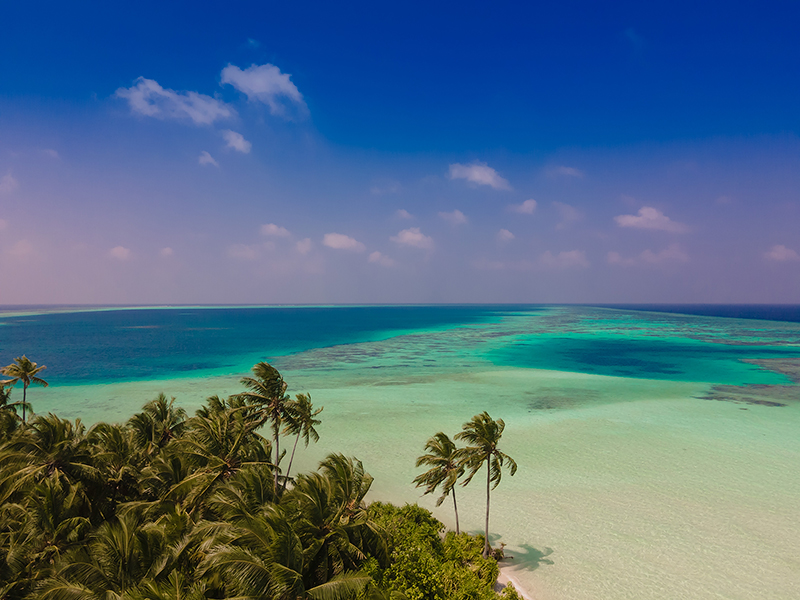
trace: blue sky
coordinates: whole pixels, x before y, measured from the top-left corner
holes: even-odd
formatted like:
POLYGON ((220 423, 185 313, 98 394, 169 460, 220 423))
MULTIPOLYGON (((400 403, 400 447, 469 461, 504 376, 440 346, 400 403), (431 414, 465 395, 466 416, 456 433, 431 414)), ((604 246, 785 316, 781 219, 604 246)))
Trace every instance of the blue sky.
POLYGON ((0 6, 0 304, 53 303, 614 302, 800 302, 800 46, 795 37, 800 8, 793 3, 565 3, 542 5, 515 3, 409 3, 387 9, 372 3, 138 3, 122 9, 115 3, 35 3, 0 6))

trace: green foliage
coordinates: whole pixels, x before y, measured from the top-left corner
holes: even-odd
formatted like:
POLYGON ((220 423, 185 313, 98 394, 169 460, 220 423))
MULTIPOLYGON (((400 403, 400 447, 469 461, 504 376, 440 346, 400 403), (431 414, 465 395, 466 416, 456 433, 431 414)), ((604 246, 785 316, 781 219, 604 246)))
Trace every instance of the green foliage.
POLYGON ((382 589, 403 593, 409 600, 489 600, 498 597, 492 588, 499 572, 495 559, 482 557, 483 537, 449 532, 443 537, 444 526, 426 510, 416 505, 407 505, 401 508, 389 504, 373 503, 369 510, 376 522, 382 525, 386 531, 392 548, 389 567, 381 570, 374 562, 365 567, 382 589))
MULTIPOLYGON (((360 461, 335 453, 325 458, 316 471, 279 481, 278 446, 281 434, 316 442, 319 412, 303 394, 290 401, 280 372, 264 362, 253 368, 254 377, 241 380, 247 391, 225 399, 213 395, 193 418, 162 393, 124 424, 97 423, 87 432, 79 419, 71 421, 53 415, 35 416, 27 423, 18 417, 7 385, 0 390, 0 600, 200 600, 226 598, 268 598, 278 600, 485 600, 498 598, 491 589, 498 573, 495 559, 480 556, 484 538, 450 533, 428 511, 414 505, 365 504, 373 480, 360 461), (270 426, 271 440, 258 433, 263 426, 270 426)), ((26 364, 29 371, 43 368, 26 364)), ((451 490, 454 479, 442 488, 451 490)))
POLYGON ((513 585, 509 582, 503 589, 500 595, 503 600, 523 600, 522 596, 518 593, 513 585))

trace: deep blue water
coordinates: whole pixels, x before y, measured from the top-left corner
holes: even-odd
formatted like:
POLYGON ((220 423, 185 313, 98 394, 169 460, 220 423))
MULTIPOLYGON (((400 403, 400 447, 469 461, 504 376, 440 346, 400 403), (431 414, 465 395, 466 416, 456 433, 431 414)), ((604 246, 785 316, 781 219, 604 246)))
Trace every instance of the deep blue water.
POLYGON ((189 308, 104 310, 81 312, 54 312, 29 316, 0 317, 0 364, 8 364, 17 356, 24 354, 38 363, 48 366, 47 379, 52 384, 104 382, 167 378, 202 371, 240 370, 244 361, 254 362, 301 351, 340 344, 378 340, 402 333, 452 327, 490 321, 506 311, 533 312, 540 310, 532 306, 436 306, 289 307, 189 308))
POLYGON ((646 304, 642 305, 626 304, 602 305, 602 307, 641 311, 732 318, 768 320, 790 322, 800 322, 800 305, 726 305, 704 304, 646 304))
MULTIPOLYGON (((256 361, 265 360, 286 364, 286 358, 304 351, 361 342, 375 342, 410 333, 435 333, 403 342, 399 356, 382 355, 383 347, 366 349, 376 356, 370 368, 389 366, 415 372, 450 366, 467 371, 487 364, 629 377, 738 384, 751 383, 789 383, 785 377, 742 361, 757 358, 800 358, 800 328, 792 319, 798 307, 627 306, 624 311, 572 306, 556 307, 522 305, 421 306, 152 308, 46 313, 0 317, 0 366, 23 354, 48 367, 46 380, 57 385, 112 382, 245 373, 256 361), (781 317, 770 324, 719 318, 747 315, 751 318, 781 317), (686 316, 689 309, 700 311, 706 316, 686 316)), ((319 367, 358 366, 360 349, 346 350, 319 367)))

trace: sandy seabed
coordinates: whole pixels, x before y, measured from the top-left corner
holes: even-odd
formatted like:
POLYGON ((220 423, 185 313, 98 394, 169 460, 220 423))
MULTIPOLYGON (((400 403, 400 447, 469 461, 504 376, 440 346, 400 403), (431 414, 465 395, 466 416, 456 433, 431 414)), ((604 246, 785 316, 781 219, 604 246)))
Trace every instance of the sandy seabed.
MULTIPOLYGON (((422 495, 410 482, 417 473, 414 463, 428 438, 439 430, 454 435, 471 416, 484 410, 507 423, 501 449, 516 459, 520 469, 515 477, 506 476, 492 495, 491 526, 492 544, 505 543, 508 556, 503 570, 537 600, 778 599, 800 598, 800 405, 772 407, 703 400, 710 386, 703 384, 609 377, 527 369, 509 369, 386 380, 376 377, 350 386, 344 374, 285 373, 293 392, 310 391, 315 405, 323 407, 320 443, 298 452, 297 469, 312 469, 329 451, 358 456, 375 479, 370 498, 398 503, 419 502, 449 526, 454 525, 450 501, 436 509, 433 497, 422 495)), ((125 420, 160 391, 173 396, 191 413, 207 395, 238 392, 238 376, 97 385, 51 387, 45 394, 37 390, 31 398, 38 412, 53 411, 65 417, 81 416, 85 422, 125 420)), ((485 488, 478 476, 468 488, 457 488, 462 529, 479 532, 483 526, 485 488)))

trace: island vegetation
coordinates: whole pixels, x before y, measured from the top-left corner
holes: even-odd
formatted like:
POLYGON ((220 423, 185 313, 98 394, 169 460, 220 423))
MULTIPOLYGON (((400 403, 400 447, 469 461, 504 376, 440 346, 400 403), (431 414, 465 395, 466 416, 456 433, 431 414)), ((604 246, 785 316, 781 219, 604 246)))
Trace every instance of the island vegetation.
MULTIPOLYGON (((242 378, 243 392, 226 398, 211 396, 192 417, 162 393, 123 424, 98 423, 87 429, 79 418, 73 421, 51 414, 34 416, 25 396, 29 384, 48 385, 37 375, 44 369, 23 356, 1 371, 8 379, 0 382, 0 600, 187 600, 226 599, 335 600, 349 598, 396 600, 494 599, 498 567, 487 536, 448 531, 425 508, 364 502, 373 480, 359 460, 339 454, 328 455, 314 472, 291 475, 291 466, 299 441, 317 441, 320 409, 314 407, 308 394, 289 395, 281 373, 266 362, 255 365, 251 377, 242 378), (13 385, 23 382, 23 401, 10 400, 13 385), (286 456, 284 436, 293 444, 286 470, 280 468, 286 456)), ((433 468, 415 481, 429 493, 439 487, 455 500, 455 484, 466 472, 468 481, 487 463, 487 535, 489 486, 500 482, 500 468, 507 462, 513 475, 517 464, 496 449, 504 424, 483 413, 470 420, 456 437, 468 443, 460 450, 442 432, 431 438, 419 463, 433 468)), ((511 586, 501 592, 507 600, 520 597, 511 586)))

